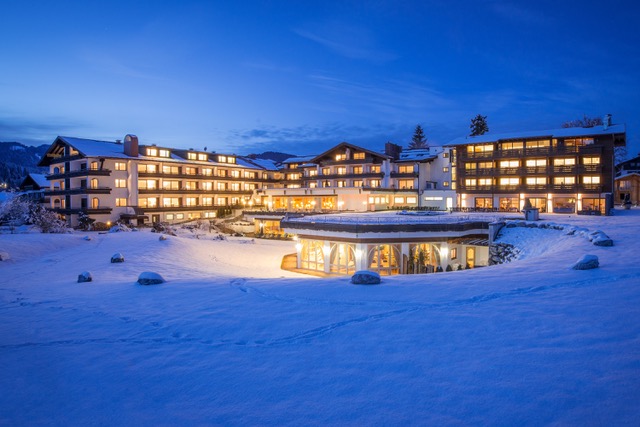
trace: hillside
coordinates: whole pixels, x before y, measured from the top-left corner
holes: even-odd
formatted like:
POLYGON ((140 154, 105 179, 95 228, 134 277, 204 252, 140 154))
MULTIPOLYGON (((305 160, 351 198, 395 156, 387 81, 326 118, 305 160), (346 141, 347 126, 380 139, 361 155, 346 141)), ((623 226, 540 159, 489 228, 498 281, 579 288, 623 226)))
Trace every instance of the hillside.
POLYGON ((0 142, 0 182, 5 183, 8 188, 16 188, 26 176, 29 173, 46 173, 47 168, 38 168, 37 164, 46 151, 49 145, 42 145, 37 147, 31 146, 27 146, 17 142, 0 142))

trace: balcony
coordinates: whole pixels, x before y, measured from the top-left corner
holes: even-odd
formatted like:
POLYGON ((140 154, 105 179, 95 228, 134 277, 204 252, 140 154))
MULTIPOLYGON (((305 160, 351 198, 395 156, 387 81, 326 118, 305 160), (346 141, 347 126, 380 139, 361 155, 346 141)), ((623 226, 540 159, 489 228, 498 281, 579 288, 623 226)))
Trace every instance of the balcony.
POLYGON ((77 177, 100 176, 109 176, 112 171, 108 169, 82 169, 60 173, 54 173, 46 175, 46 180, 52 180, 70 178, 77 177))
POLYGON ((76 214, 76 215, 82 212, 88 215, 110 214, 113 208, 105 207, 100 207, 98 208, 54 208, 53 211, 57 213, 67 215, 76 214))
POLYGON ((111 187, 99 187, 95 188, 85 187, 76 187, 78 188, 45 190, 45 195, 48 196, 74 195, 89 194, 111 194, 111 187))
POLYGON ((419 175, 418 172, 400 172, 392 171, 390 174, 391 178, 418 178, 419 175))

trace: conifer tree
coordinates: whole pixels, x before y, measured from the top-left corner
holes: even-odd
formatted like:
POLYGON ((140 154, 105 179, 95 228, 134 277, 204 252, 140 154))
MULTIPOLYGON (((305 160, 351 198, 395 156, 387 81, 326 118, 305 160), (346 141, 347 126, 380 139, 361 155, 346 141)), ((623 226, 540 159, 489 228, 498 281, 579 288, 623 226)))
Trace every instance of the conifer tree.
POLYGON ((421 126, 417 125, 415 129, 414 134, 410 143, 408 146, 408 149, 423 149, 428 148, 427 139, 421 126))
POLYGON ((470 136, 475 136, 482 135, 488 132, 489 128, 486 120, 487 116, 483 116, 479 113, 475 118, 471 119, 471 123, 470 126, 471 132, 470 136))

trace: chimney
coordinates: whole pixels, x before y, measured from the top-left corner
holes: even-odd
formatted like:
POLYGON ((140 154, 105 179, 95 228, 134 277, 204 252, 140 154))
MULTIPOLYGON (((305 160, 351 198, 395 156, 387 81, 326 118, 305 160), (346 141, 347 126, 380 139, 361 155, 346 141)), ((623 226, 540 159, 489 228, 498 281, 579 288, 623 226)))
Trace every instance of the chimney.
POLYGON ((398 159, 402 150, 402 147, 396 144, 389 142, 388 141, 385 145, 385 154, 393 158, 394 159, 398 159))
POLYGON ((607 114, 604 116, 603 123, 603 129, 606 130, 612 125, 612 118, 611 114, 607 114))
POLYGON ((138 157, 139 153, 138 140, 137 136, 129 134, 127 134, 124 139, 124 154, 133 157, 138 157))

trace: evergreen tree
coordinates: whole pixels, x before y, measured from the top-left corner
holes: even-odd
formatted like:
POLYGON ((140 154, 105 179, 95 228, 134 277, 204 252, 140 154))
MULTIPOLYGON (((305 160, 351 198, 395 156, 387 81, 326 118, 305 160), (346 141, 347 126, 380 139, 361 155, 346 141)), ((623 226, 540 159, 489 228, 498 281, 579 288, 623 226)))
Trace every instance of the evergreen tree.
POLYGON ((488 132, 489 128, 486 120, 488 116, 483 116, 479 113, 475 118, 471 119, 471 122, 470 126, 471 132, 470 136, 475 136, 482 135, 488 132))
POLYGON ((417 125, 415 129, 414 134, 410 143, 408 146, 408 149, 424 149, 429 148, 427 143, 427 139, 421 126, 417 125))

